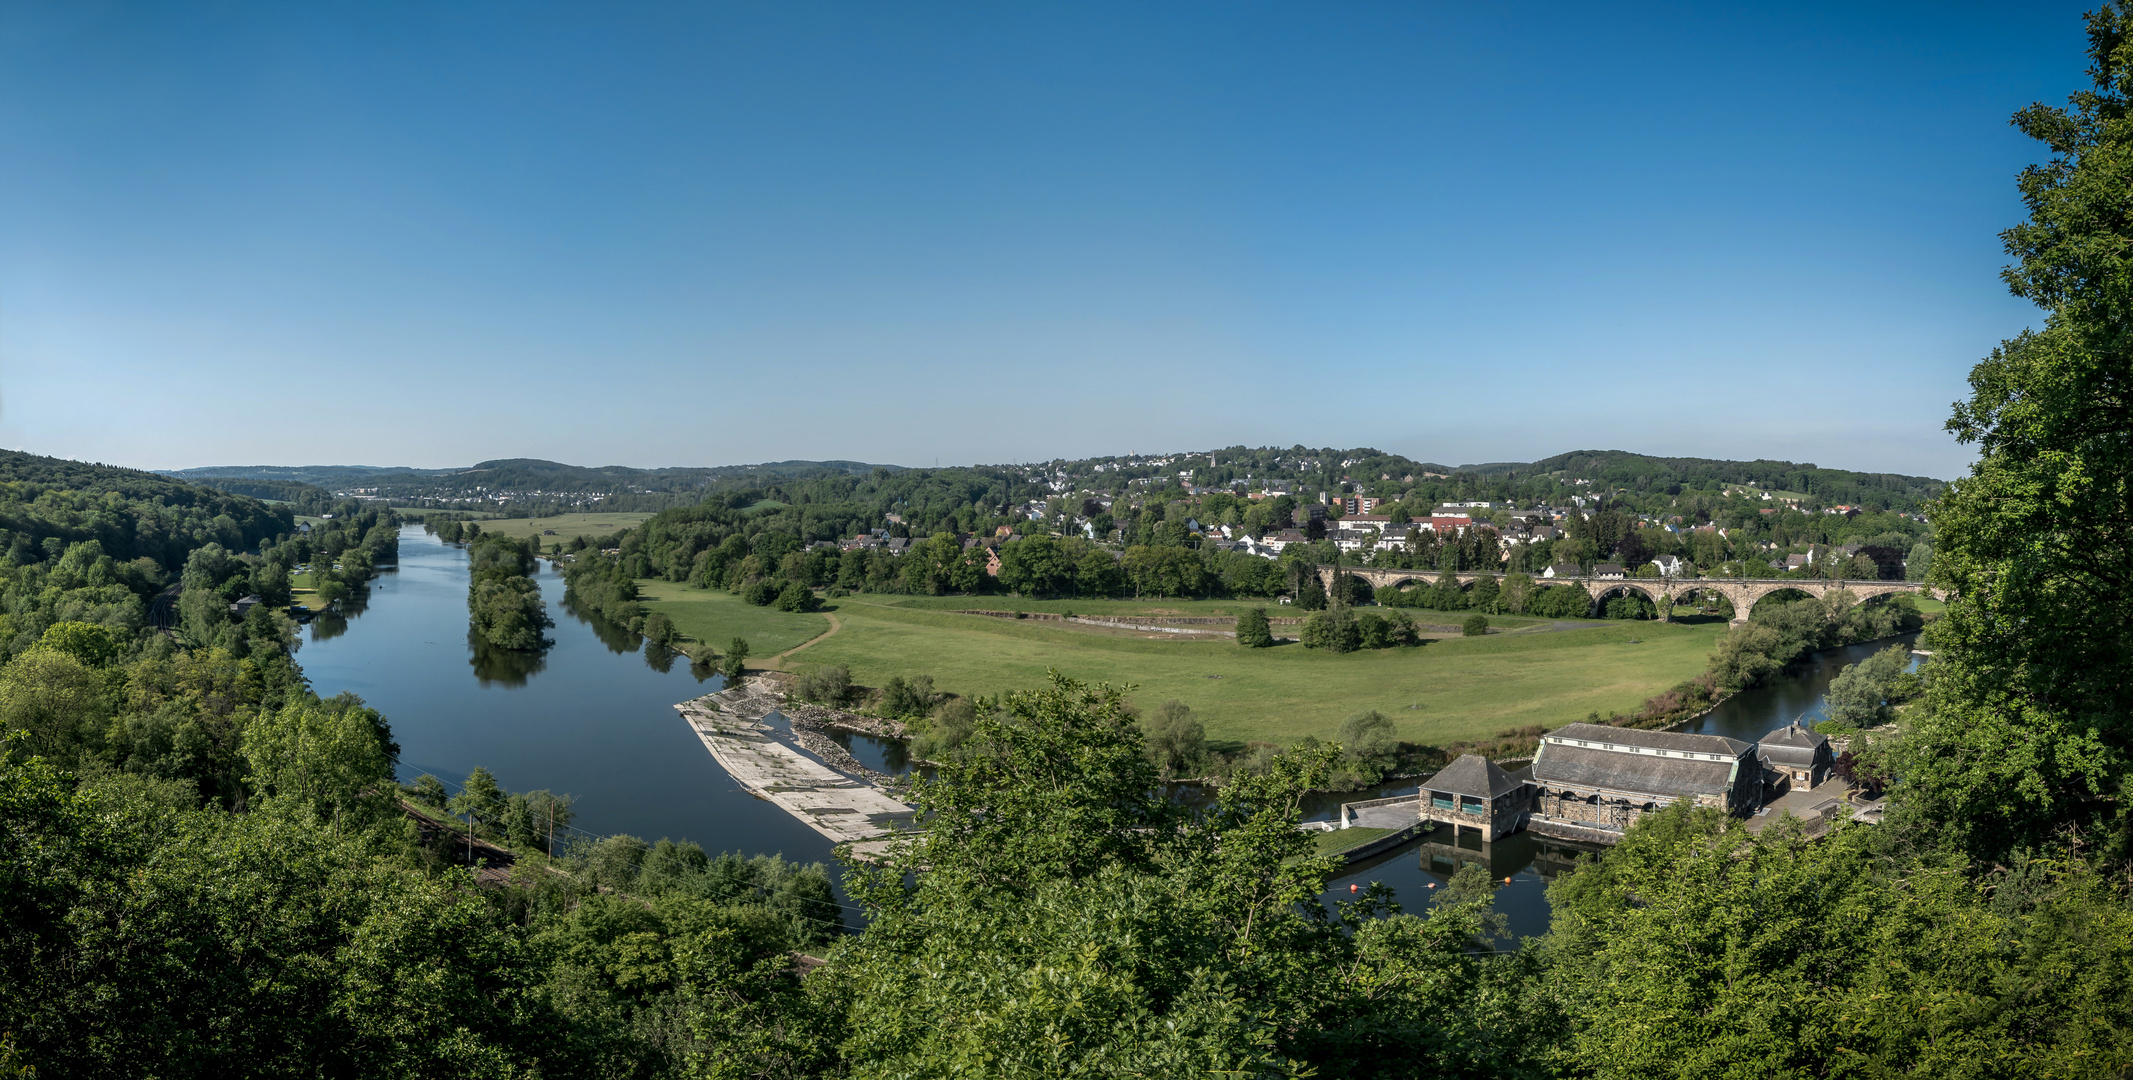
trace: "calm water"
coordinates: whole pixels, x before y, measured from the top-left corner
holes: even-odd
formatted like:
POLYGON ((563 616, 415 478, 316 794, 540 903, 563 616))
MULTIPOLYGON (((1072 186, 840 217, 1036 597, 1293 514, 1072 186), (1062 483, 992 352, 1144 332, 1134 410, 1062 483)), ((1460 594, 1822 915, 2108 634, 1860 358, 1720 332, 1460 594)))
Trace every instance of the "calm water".
MULTIPOLYGON (((388 715, 402 750, 401 778, 433 773, 455 786, 477 765, 488 768, 508 790, 549 789, 578 797, 578 827, 591 833, 695 840, 711 851, 729 850, 831 864, 829 840, 734 784, 675 713, 672 704, 720 688, 717 676, 699 677, 687 662, 615 627, 576 616, 564 608, 562 577, 544 564, 537 580, 555 618, 554 646, 537 660, 475 649, 467 636, 465 553, 413 527, 402 531, 399 562, 374 580, 368 601, 346 618, 325 616, 312 623, 298 658, 320 695, 353 691, 388 715)), ((1386 883, 1408 910, 1421 910, 1463 862, 1475 862, 1510 884, 1498 891, 1498 906, 1521 936, 1541 933, 1549 921, 1544 886, 1589 849, 1520 833, 1491 845, 1442 827, 1408 845, 1350 867, 1328 887, 1328 899, 1347 898, 1350 884, 1386 883)), ((1824 692, 1837 671, 1889 643, 1819 653, 1800 675, 1737 696, 1685 729, 1750 740, 1800 717, 1818 718, 1824 692)), ((845 734, 839 738, 863 765, 899 774, 910 766, 901 742, 845 734)), ((1419 783, 1406 780, 1365 791, 1313 797, 1306 817, 1331 819, 1342 802, 1415 793, 1419 783)))
POLYGON ((386 714, 402 749, 401 779, 432 773, 456 786, 476 765, 486 767, 510 790, 548 789, 578 797, 578 827, 594 833, 694 839, 712 851, 778 852, 802 861, 830 861, 830 842, 776 807, 745 792, 728 777, 670 706, 720 687, 717 676, 699 680, 684 657, 645 655, 638 636, 575 616, 563 609, 564 581, 544 564, 538 580, 556 625, 551 632, 556 644, 530 667, 519 657, 478 655, 467 637, 466 553, 412 527, 402 531, 399 564, 374 580, 368 601, 345 621, 315 620, 297 657, 318 693, 328 696, 349 689, 386 714))

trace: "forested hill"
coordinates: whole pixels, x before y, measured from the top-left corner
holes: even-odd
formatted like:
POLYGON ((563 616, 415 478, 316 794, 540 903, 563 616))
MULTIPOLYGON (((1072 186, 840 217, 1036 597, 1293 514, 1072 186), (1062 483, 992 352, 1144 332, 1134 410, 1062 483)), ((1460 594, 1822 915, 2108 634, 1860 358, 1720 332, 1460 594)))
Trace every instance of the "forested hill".
POLYGON ((40 561, 79 541, 96 540, 104 553, 122 560, 151 557, 167 570, 183 565, 189 552, 204 543, 217 542, 232 550, 244 550, 293 528, 291 513, 251 497, 136 470, 0 450, 0 547, 16 565, 40 561))
POLYGON ((572 508, 654 511, 697 502, 713 487, 746 487, 776 482, 900 473, 904 468, 850 461, 789 461, 709 467, 672 467, 644 469, 621 466, 579 466, 538 459, 490 459, 464 468, 424 469, 354 465, 216 466, 167 471, 162 474, 251 495, 305 504, 339 495, 371 496, 406 505, 454 509, 503 505, 530 513, 549 513, 572 508))
POLYGON ((1567 480, 1588 480, 1595 484, 1639 492, 1659 491, 1669 486, 1710 491, 1733 485, 1806 494, 1828 504, 1865 502, 1876 496, 1912 503, 1938 497, 1946 482, 1927 477, 1821 468, 1814 464, 1763 459, 1747 461, 1652 456, 1616 450, 1580 450, 1557 455, 1529 463, 1495 463, 1459 466, 1456 472, 1490 476, 1545 475, 1567 480))

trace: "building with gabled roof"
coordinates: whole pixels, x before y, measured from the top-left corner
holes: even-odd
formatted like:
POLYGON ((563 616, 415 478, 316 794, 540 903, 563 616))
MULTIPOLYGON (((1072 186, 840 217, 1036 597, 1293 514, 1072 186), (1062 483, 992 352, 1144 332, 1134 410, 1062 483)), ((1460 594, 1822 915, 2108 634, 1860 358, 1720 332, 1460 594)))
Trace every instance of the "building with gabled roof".
POLYGON ((1544 735, 1530 770, 1533 789, 1529 828, 1557 838, 1612 843, 1641 816, 1684 800, 1737 816, 1751 813, 1762 804, 1763 768, 1757 745, 1721 736, 1667 731, 1645 731, 1578 722, 1544 735))
POLYGON ((1521 774, 1513 775, 1481 755, 1464 754, 1421 784, 1420 813, 1423 820, 1480 829, 1483 841, 1491 841, 1525 827, 1530 798, 1530 786, 1521 774))
POLYGON ((1797 721, 1764 736, 1757 745, 1761 759, 1777 780, 1796 790, 1807 790, 1819 785, 1829 777, 1835 766, 1834 754, 1828 736, 1803 727, 1797 721))

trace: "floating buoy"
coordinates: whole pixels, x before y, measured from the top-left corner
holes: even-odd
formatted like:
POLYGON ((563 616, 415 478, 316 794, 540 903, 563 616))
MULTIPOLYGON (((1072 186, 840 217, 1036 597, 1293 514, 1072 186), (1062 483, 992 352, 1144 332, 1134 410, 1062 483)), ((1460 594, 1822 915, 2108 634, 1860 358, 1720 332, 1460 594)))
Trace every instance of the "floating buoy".
POLYGON ((1437 883, 1429 883, 1427 887, 1433 889, 1437 887, 1437 883))
POLYGON ((1350 889, 1351 893, 1358 892, 1359 890, 1359 886, 1355 884, 1351 884, 1350 889))
POLYGON ((1503 883, 1509 885, 1512 881, 1512 877, 1508 876, 1503 880, 1503 883))

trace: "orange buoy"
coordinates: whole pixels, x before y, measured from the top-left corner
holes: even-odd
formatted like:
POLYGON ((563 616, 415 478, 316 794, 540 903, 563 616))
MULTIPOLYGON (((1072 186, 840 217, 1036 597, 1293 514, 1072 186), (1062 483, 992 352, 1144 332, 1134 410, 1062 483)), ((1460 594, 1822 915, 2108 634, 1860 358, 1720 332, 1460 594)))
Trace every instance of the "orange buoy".
POLYGON ((1359 891, 1359 886, 1355 884, 1351 884, 1350 889, 1351 893, 1359 891))
POLYGON ((1512 877, 1508 876, 1503 880, 1503 884, 1510 884, 1512 881, 1512 877))
POLYGON ((1429 883, 1427 887, 1433 889, 1437 887, 1437 883, 1429 883))

